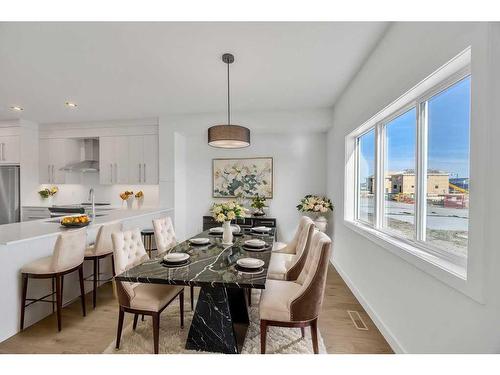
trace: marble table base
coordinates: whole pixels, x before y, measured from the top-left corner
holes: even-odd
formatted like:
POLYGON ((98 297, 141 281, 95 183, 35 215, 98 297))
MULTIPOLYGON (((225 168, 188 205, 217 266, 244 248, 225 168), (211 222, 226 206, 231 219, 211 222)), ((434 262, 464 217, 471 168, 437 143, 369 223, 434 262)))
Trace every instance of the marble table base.
POLYGON ((245 296, 245 289, 239 288, 209 287, 202 287, 199 295, 186 344, 186 349, 233 354, 240 353, 242 348, 249 322, 249 318, 245 296))

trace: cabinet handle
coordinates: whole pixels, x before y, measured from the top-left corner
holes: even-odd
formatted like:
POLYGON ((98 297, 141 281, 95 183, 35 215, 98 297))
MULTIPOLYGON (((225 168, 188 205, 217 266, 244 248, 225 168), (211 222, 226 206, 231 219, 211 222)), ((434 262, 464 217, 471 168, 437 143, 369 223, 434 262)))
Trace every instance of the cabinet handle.
POLYGON ((118 172, 117 163, 114 164, 115 172, 115 183, 119 182, 118 181, 118 172))
POLYGON ((113 165, 114 164, 110 163, 110 183, 113 183, 113 165))
POLYGON ((2 146, 1 149, 1 160, 4 161, 5 161, 5 143, 2 143, 1 146, 2 146))
POLYGON ((51 183, 51 174, 50 163, 48 166, 48 182, 51 183))
POLYGON ((144 175, 143 182, 146 182, 146 163, 144 163, 143 172, 144 175))
POLYGON ((56 182, 55 181, 55 178, 54 165, 52 165, 52 183, 56 182))
POLYGON ((142 166, 140 162, 139 164, 139 182, 141 182, 142 174, 142 166))

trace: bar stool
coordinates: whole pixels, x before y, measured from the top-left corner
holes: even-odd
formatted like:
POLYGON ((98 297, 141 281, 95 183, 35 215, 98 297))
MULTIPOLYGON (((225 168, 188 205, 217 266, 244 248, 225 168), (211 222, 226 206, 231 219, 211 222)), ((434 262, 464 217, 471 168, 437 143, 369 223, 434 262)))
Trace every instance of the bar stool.
POLYGON ((56 287, 55 296, 56 294, 57 315, 58 331, 61 331, 61 325, 62 321, 61 317, 63 290, 63 276, 78 270, 80 287, 82 311, 84 317, 86 315, 85 302, 85 297, 83 281, 83 263, 86 244, 86 229, 67 231, 66 233, 59 234, 54 247, 53 255, 38 259, 23 266, 21 270, 22 278, 22 299, 20 323, 20 330, 24 329, 25 308, 38 301, 54 303, 53 297, 54 291, 50 294, 37 299, 26 298, 29 278, 44 279, 55 279, 56 287), (48 296, 53 298, 47 301, 48 296), (28 305, 25 301, 29 301, 28 305))
POLYGON ((93 282, 93 307, 95 310, 96 303, 98 283, 103 282, 111 281, 113 278, 105 279, 100 279, 100 260, 105 258, 111 255, 111 259, 113 271, 113 276, 115 275, 113 257, 113 246, 111 236, 112 233, 122 231, 122 223, 114 223, 112 224, 102 225, 99 229, 96 237, 96 241, 94 245, 91 245, 86 248, 84 260, 89 260, 93 262, 93 274, 85 278, 84 280, 93 282))
POLYGON ((153 251, 158 249, 153 247, 154 229, 142 229, 141 232, 142 239, 145 249, 148 253, 149 257, 151 257, 152 250, 153 251))

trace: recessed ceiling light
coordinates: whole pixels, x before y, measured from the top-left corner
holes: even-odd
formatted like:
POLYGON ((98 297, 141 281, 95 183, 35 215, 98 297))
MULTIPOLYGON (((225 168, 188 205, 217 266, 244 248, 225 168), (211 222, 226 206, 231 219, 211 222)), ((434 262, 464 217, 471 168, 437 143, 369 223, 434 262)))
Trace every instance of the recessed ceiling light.
POLYGON ((18 106, 11 106, 10 109, 14 111, 23 111, 24 109, 22 107, 18 106))
POLYGON ((65 105, 68 107, 73 108, 77 107, 77 104, 72 102, 67 101, 66 103, 65 101, 65 105))

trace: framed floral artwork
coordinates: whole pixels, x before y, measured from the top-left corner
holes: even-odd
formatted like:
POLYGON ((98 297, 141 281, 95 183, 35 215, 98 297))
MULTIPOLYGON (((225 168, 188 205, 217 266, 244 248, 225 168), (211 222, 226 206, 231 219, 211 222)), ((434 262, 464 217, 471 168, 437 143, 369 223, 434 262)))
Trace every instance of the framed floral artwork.
POLYGON ((213 159, 213 198, 232 198, 237 197, 250 198, 258 195, 263 196, 269 199, 273 197, 273 159, 270 157, 260 157, 256 158, 213 159))

